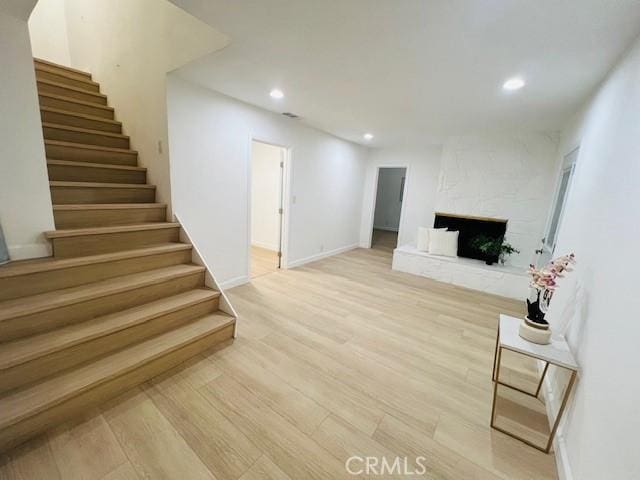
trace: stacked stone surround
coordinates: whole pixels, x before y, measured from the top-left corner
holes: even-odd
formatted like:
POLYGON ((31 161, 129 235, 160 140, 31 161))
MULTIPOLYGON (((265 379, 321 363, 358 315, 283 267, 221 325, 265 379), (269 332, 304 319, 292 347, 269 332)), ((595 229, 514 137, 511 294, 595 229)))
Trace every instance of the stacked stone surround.
POLYGON ((402 246, 394 249, 392 269, 426 277, 439 281, 493 294, 523 300, 527 297, 529 280, 525 269, 520 267, 499 265, 495 264, 490 266, 479 260, 470 259, 459 257, 446 257, 434 255, 419 251, 414 246, 402 246))
POLYGON ((414 245, 403 245, 394 250, 393 269, 427 277, 440 281, 511 298, 524 299, 528 293, 528 279, 525 268, 535 259, 535 251, 539 246, 545 230, 548 212, 552 201, 557 173, 557 137, 539 133, 512 134, 450 137, 444 144, 434 208, 434 212, 483 217, 507 219, 506 240, 522 253, 509 257, 506 266, 497 265, 489 266, 478 260, 434 256, 417 250, 414 245))
POLYGON ((446 213, 508 219, 506 239, 522 253, 510 257, 509 263, 515 266, 525 267, 531 262, 543 236, 555 185, 557 141, 555 137, 543 134, 511 135, 505 136, 471 136, 450 138, 444 146, 435 207, 435 211, 446 213))

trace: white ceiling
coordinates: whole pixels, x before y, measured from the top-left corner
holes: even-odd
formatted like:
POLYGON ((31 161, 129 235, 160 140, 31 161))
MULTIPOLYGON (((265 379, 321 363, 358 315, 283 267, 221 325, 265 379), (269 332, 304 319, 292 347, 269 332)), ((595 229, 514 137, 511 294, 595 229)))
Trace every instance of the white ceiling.
POLYGON ((640 31, 640 0, 171 0, 175 4, 231 37, 231 45, 184 68, 181 74, 195 82, 247 102, 276 112, 293 111, 306 123, 346 139, 363 143, 362 134, 368 131, 375 134, 372 146, 435 142, 443 136, 488 130, 509 129, 557 130, 595 88, 640 31), (500 87, 506 78, 520 74, 528 83, 522 90, 507 95, 500 87), (286 98, 276 102, 268 94, 274 86, 283 90, 286 98))

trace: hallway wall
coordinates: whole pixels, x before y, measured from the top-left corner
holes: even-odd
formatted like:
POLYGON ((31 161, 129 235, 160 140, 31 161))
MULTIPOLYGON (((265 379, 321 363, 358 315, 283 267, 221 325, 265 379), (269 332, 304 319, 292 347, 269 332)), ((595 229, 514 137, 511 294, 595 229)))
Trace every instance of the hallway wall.
MULTIPOLYGON (((561 470, 564 476, 575 480, 624 479, 640 478, 640 460, 635 449, 640 421, 637 400, 640 396, 640 357, 638 353, 640 297, 638 293, 637 271, 640 266, 637 243, 640 236, 640 140, 640 38, 605 81, 599 90, 563 133, 558 162, 579 144, 580 150, 557 241, 555 256, 575 251, 577 259, 575 270, 562 279, 552 301, 548 317, 555 333, 565 333, 580 366, 574 398, 556 444, 560 451, 561 470)), ((563 382, 561 378, 559 383, 551 382, 553 397, 557 399, 563 382)))
POLYGON ((291 148, 287 175, 290 180, 290 188, 284 204, 285 214, 289 219, 289 230, 283 239, 289 267, 353 248, 358 245, 363 193, 363 185, 367 164, 367 148, 345 141, 282 116, 247 104, 182 79, 178 74, 170 74, 168 82, 168 103, 173 203, 175 211, 185 224, 208 264, 225 287, 248 281, 249 265, 249 171, 251 138, 291 148))
POLYGON ((362 216, 360 226, 360 247, 369 247, 374 219, 374 206, 376 191, 376 169, 381 166, 392 167, 407 167, 407 176, 402 220, 399 226, 398 245, 404 245, 410 243, 415 243, 419 226, 432 225, 435 202, 442 151, 442 145, 433 146, 396 148, 373 149, 369 152, 362 201, 362 216))
POLYGON ((61 61, 69 66, 92 73, 118 114, 117 119, 123 122, 124 133, 131 136, 131 148, 139 152, 139 164, 148 168, 148 182, 157 186, 157 201, 168 204, 171 212, 171 196, 166 104, 166 77, 167 73, 195 59, 225 47, 229 42, 229 38, 166 0, 39 0, 30 19, 33 54, 46 60, 61 61), (65 54, 70 59, 65 63, 65 54))
POLYGON ((27 20, 30 9, 5 9, 11 2, 0 6, 0 87, 0 220, 11 259, 16 260, 50 255, 49 245, 42 232, 53 229, 54 225, 36 86, 34 67, 32 60, 27 20))

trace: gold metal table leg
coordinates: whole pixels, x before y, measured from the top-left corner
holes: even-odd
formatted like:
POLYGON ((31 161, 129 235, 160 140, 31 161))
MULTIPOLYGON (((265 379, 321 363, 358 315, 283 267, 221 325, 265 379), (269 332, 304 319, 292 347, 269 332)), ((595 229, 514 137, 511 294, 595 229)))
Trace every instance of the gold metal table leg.
POLYGON ((501 347, 497 347, 496 360, 496 368, 494 385, 492 405, 491 422, 491 426, 494 427, 495 413, 496 408, 497 392, 499 381, 500 364, 502 349, 501 347))
POLYGON ((560 408, 557 415, 551 432, 546 446, 545 452, 549 453, 555 435, 561 419, 568 401, 569 396, 572 390, 576 377, 576 372, 577 371, 573 370, 568 384, 566 388, 560 408))
POLYGON ((498 348, 500 335, 499 327, 497 332, 496 339, 496 343, 494 351, 494 359, 492 373, 492 380, 496 382, 496 369, 498 348))
POLYGON ((545 377, 549 366, 549 362, 545 362, 545 366, 544 368, 539 382, 535 393, 535 397, 538 397, 545 377))
POLYGON ((549 367, 549 362, 546 362, 542 375, 537 387, 535 395, 500 381, 499 379, 502 349, 497 341, 496 348, 496 352, 494 356, 494 385, 490 426, 495 429, 530 446, 548 454, 549 453, 560 422, 575 382, 577 372, 573 370, 568 384, 565 391, 561 405, 556 417, 545 447, 542 447, 526 439, 495 425, 497 394, 498 386, 502 385, 517 391, 519 391, 528 395, 538 397, 543 382, 549 367))

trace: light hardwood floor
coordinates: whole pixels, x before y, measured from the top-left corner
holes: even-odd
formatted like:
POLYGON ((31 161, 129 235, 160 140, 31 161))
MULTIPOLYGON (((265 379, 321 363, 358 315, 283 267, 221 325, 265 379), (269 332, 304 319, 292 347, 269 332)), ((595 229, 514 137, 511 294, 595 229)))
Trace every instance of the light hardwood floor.
POLYGON ((277 252, 256 246, 251 246, 251 277, 252 279, 266 274, 276 272, 278 269, 278 259, 277 252))
MULTIPOLYGON (((321 479, 360 478, 347 475, 343 464, 349 456, 407 457, 410 467, 418 456, 425 456, 429 471, 423 479, 556 479, 554 459, 490 428, 492 356, 498 312, 521 314, 519 303, 466 290, 390 270, 389 252, 359 249, 291 270, 260 276, 249 284, 227 291, 239 314, 239 336, 230 346, 203 354, 183 367, 156 378, 76 422, 68 424, 5 455, 0 466, 0 478, 40 479, 75 478, 102 479, 170 478, 199 479, 321 479)), ((508 356, 503 371, 506 379, 530 388, 534 385, 533 366, 508 356)), ((528 423, 543 423, 541 411, 530 410, 528 423)), ((523 410, 506 396, 504 410, 523 410)))

